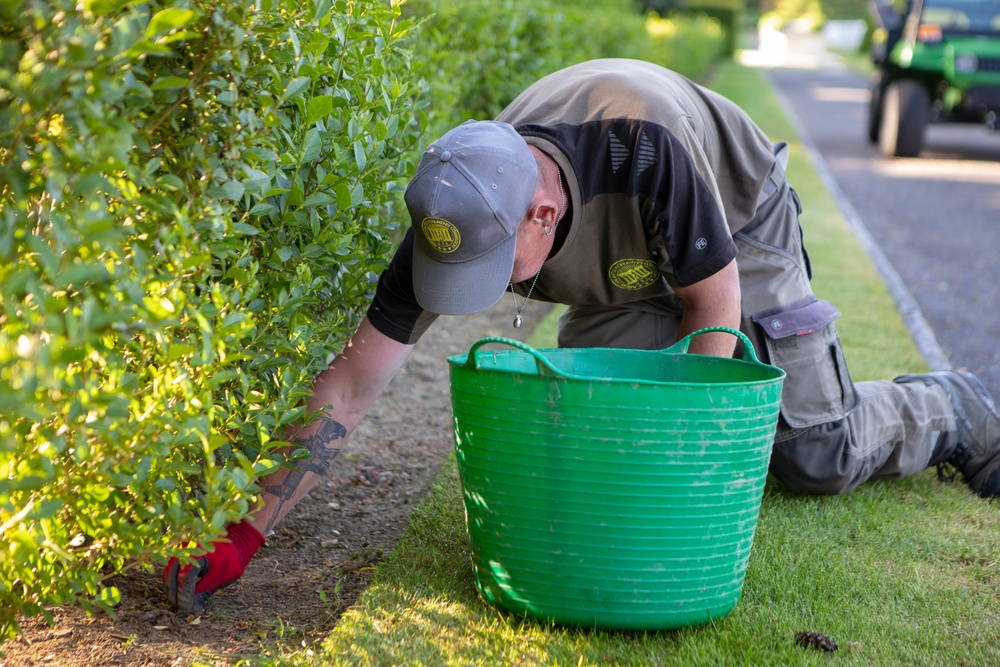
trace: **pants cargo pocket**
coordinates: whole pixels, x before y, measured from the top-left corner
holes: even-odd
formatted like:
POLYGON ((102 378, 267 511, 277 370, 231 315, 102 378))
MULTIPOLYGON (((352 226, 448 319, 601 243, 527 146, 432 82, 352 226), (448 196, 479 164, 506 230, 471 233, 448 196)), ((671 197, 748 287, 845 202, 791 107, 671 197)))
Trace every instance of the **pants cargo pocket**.
POLYGON ((858 399, 850 377, 834 322, 841 314, 828 302, 811 296, 787 306, 754 314, 750 318, 762 331, 770 363, 784 369, 787 375, 782 390, 781 414, 785 422, 793 429, 805 428, 844 418, 856 407, 858 399))

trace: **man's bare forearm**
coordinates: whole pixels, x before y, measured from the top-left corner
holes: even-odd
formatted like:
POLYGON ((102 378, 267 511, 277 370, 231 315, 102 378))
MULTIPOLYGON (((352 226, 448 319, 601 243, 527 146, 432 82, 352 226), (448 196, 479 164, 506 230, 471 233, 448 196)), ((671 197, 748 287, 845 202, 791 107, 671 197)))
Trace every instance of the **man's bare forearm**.
POLYGON ((412 346, 396 342, 376 330, 366 318, 350 342, 327 370, 323 371, 315 380, 312 397, 306 403, 310 411, 323 413, 323 418, 304 427, 288 439, 309 451, 309 457, 297 463, 296 469, 282 468, 262 479, 261 507, 250 518, 264 535, 269 535, 275 526, 308 491, 314 487, 346 442, 348 436, 358 424, 401 366, 412 346))
POLYGON ((347 435, 347 428, 335 420, 324 420, 314 434, 295 438, 294 442, 311 453, 308 459, 297 462, 296 469, 286 469, 284 475, 277 474, 266 477, 266 483, 262 488, 265 504, 273 506, 273 512, 261 531, 265 535, 270 534, 278 520, 303 496, 316 484, 321 476, 327 473, 332 462, 340 452, 347 435))

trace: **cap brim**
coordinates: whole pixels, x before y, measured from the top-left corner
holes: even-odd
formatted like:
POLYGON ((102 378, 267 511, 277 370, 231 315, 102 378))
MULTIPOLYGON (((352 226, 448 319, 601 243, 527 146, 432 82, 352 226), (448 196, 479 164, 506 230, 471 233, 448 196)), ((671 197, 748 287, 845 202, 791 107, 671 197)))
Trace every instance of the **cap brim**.
POLYGON ((516 234, 511 236, 486 254, 469 261, 449 264, 430 259, 422 250, 419 242, 414 244, 413 263, 413 282, 416 299, 423 309, 433 313, 449 315, 464 315, 482 311, 490 307, 500 300, 509 285, 514 263, 516 234))

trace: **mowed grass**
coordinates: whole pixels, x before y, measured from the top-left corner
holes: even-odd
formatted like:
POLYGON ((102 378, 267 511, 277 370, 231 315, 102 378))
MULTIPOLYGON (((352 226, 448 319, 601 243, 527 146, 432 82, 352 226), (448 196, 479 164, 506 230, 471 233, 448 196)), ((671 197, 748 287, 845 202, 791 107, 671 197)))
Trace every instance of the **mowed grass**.
MULTIPOLYGON (((476 595, 456 464, 452 460, 414 516, 409 531, 390 558, 378 566, 375 581, 322 645, 294 654, 263 657, 252 664, 327 665, 940 665, 1000 666, 1000 505, 973 497, 963 483, 939 483, 932 470, 905 480, 871 483, 841 497, 795 497, 769 478, 741 599, 734 612, 710 625, 676 631, 618 632, 558 627, 498 611, 476 595), (838 651, 827 653, 798 646, 794 636, 801 631, 821 633, 838 642, 838 651)), ((711 86, 743 105, 772 137, 792 142, 790 180, 803 199, 805 235, 815 269, 814 291, 835 302, 843 313, 839 325, 855 379, 875 379, 923 369, 923 363, 878 276, 846 226, 760 72, 728 64, 718 72, 711 86)), ((538 347, 554 346, 554 312, 531 341, 538 347)))

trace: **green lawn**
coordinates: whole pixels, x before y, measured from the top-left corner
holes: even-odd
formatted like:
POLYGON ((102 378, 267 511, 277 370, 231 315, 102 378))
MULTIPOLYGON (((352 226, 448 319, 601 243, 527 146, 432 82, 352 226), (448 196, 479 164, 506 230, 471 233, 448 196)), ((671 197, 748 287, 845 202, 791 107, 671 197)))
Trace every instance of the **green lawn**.
MULTIPOLYGON (((441 475, 433 492, 417 510, 407 535, 389 559, 378 566, 376 580, 323 644, 311 651, 253 661, 263 665, 686 665, 1000 665, 1000 525, 996 504, 973 498, 962 483, 940 484, 932 471, 893 483, 870 483, 843 497, 795 498, 774 480, 768 480, 741 601, 730 615, 710 625, 677 631, 613 632, 555 627, 500 612, 476 596, 457 474, 453 460, 441 475), (821 632, 840 644, 833 654, 802 648, 794 640, 797 631, 821 632)), ((839 323, 855 379, 874 379, 924 368, 901 320, 890 298, 813 169, 802 145, 793 142, 789 178, 805 203, 803 225, 815 268, 815 292, 834 301, 844 314, 839 323)), ((795 139, 761 72, 726 64, 711 85, 744 106, 774 139, 795 139)), ((554 346, 551 318, 532 341, 537 347, 554 346)))

